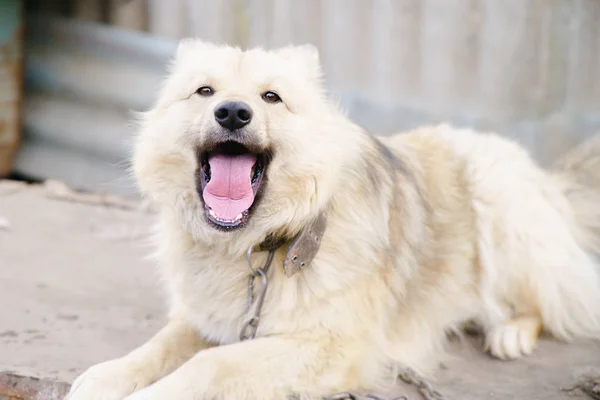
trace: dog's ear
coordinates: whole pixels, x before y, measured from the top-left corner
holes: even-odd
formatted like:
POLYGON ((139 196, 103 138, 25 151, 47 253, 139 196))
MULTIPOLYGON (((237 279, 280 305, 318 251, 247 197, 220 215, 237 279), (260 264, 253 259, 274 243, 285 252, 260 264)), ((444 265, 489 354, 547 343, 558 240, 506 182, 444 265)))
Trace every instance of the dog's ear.
POLYGON ((274 53, 280 57, 291 61, 300 66, 304 67, 310 76, 318 79, 322 75, 318 48, 311 44, 304 44, 302 45, 292 45, 275 50, 274 53))
POLYGON ((179 41, 175 55, 175 59, 180 59, 191 53, 197 53, 215 46, 211 43, 205 42, 200 39, 196 38, 184 38, 179 41))
POLYGON ((163 102, 168 103, 176 99, 185 97, 192 93, 195 88, 190 88, 189 73, 184 73, 181 79, 182 72, 188 71, 190 67, 198 63, 198 59, 202 60, 205 56, 205 52, 217 47, 210 43, 194 38, 184 38, 179 41, 176 51, 166 67, 166 75, 162 80, 161 88, 157 97, 156 107, 163 102))

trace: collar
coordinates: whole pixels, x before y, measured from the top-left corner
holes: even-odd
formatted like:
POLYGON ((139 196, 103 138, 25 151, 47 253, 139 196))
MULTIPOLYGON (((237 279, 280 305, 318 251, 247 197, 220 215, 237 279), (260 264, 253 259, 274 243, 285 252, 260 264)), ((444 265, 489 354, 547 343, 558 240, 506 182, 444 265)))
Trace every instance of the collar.
MULTIPOLYGON (((309 266, 315 257, 320 247, 321 241, 327 226, 327 219, 323 211, 312 222, 304 226, 301 232, 295 238, 290 245, 283 263, 284 274, 289 277, 309 266)), ((269 235, 258 247, 261 251, 274 250, 283 246, 289 240, 283 237, 276 237, 269 235)))

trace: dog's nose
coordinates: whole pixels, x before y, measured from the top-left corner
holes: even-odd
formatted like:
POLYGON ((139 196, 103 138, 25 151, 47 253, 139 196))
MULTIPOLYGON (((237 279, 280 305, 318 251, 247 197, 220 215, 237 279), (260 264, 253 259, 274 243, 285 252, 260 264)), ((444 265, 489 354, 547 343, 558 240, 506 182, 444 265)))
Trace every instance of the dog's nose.
POLYGON ((220 103, 215 109, 214 113, 216 121, 223 127, 231 131, 242 128, 250 122, 252 118, 252 111, 248 104, 240 102, 225 101, 227 102, 220 103))

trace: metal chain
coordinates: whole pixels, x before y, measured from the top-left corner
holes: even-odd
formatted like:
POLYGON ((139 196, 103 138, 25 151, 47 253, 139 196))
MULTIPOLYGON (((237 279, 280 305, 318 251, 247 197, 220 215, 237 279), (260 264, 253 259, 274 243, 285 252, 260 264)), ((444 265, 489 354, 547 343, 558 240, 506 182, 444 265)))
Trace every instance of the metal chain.
POLYGON ((378 395, 371 394, 365 395, 361 395, 351 392, 343 392, 325 398, 324 400, 409 400, 407 396, 403 396, 397 397, 390 399, 385 398, 378 395))
POLYGON ((244 323, 240 333, 240 340, 242 341, 255 338, 260 320, 260 316, 268 286, 268 280, 267 273, 272 262, 275 250, 269 250, 266 260, 262 268, 253 269, 251 257, 253 248, 252 247, 247 250, 247 261, 250 272, 248 284, 248 297, 247 312, 250 313, 254 302, 254 282, 257 277, 261 277, 261 287, 253 315, 244 323))
MULTIPOLYGON (((409 368, 407 368, 400 372, 398 377, 405 383, 416 387, 424 400, 445 400, 443 396, 428 383, 425 379, 421 377, 413 370, 409 368)), ((343 392, 326 397, 322 400, 409 400, 408 396, 402 396, 391 398, 386 398, 378 395, 372 394, 361 395, 353 392, 343 392)))
POLYGON ((408 384, 416 386, 421 394, 425 400, 444 400, 444 398, 440 392, 433 388, 431 384, 421 377, 413 370, 409 368, 405 368, 404 370, 399 373, 399 378, 404 382, 408 384))
MULTIPOLYGON (((247 263, 250 271, 248 283, 248 299, 247 312, 250 313, 254 302, 254 284, 257 277, 261 277, 261 286, 254 311, 250 318, 244 324, 240 333, 240 340, 243 341, 255 338, 260 320, 261 313, 268 286, 268 279, 267 274, 274 257, 275 250, 269 250, 266 261, 261 268, 254 269, 251 258, 253 251, 252 246, 247 252, 247 263)), ((420 377, 411 369, 408 368, 399 373, 399 378, 405 383, 416 386, 419 391, 425 400, 445 400, 443 396, 426 381, 420 377)), ((381 396, 373 394, 362 395, 352 392, 342 392, 324 398, 324 400, 409 400, 407 396, 403 396, 387 399, 381 396)))

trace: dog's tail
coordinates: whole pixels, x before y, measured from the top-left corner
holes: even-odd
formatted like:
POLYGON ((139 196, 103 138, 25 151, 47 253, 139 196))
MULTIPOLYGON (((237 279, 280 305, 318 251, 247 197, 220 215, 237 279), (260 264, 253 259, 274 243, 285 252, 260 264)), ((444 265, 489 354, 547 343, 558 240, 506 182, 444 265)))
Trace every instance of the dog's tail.
POLYGON ((556 227, 567 231, 555 232, 557 239, 557 252, 549 251, 550 259, 546 260, 558 268, 552 268, 551 274, 534 280, 539 297, 540 309, 545 328, 557 337, 566 340, 581 338, 591 338, 600 339, 600 134, 572 150, 559 159, 550 171, 552 181, 558 186, 559 197, 549 196, 556 200, 555 206, 561 215, 562 223, 556 227))
POLYGON ((554 176, 564 194, 571 204, 575 221, 576 234, 579 242, 588 252, 600 258, 600 133, 572 150, 559 159, 554 166, 554 176))

